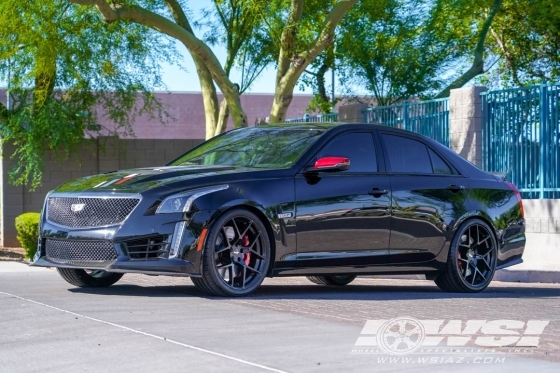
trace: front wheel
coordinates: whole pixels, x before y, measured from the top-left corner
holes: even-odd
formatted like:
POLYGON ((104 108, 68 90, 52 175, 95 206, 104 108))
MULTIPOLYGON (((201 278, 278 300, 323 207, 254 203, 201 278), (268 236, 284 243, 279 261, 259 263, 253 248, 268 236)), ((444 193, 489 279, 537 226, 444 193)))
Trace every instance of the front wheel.
POLYGON ((471 293, 483 291, 490 283, 495 273, 497 262, 497 242, 494 234, 491 228, 483 221, 479 219, 474 219, 465 222, 460 226, 452 241, 450 248, 445 271, 437 276, 434 281, 439 288, 448 292, 456 292, 471 293))
POLYGON ((227 212, 218 218, 209 229, 204 247, 202 278, 191 278, 194 285, 201 291, 210 295, 227 296, 243 296, 249 294, 258 288, 266 276, 271 258, 271 250, 269 238, 266 228, 259 218, 254 213, 243 209, 235 209, 227 212))
POLYGON ((343 286, 348 284, 352 282, 357 276, 351 275, 339 275, 337 276, 307 276, 308 280, 316 284, 323 285, 339 286, 343 286))
POLYGON ((123 274, 119 273, 112 273, 101 270, 90 270, 67 268, 57 268, 58 273, 64 280, 73 285, 80 287, 107 287, 112 285, 122 278, 123 274))

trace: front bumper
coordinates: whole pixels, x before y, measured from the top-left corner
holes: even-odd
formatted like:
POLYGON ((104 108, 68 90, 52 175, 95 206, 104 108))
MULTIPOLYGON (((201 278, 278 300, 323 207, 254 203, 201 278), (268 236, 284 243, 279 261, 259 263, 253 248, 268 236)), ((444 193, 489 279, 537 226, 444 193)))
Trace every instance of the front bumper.
POLYGON ((51 260, 46 256, 42 256, 31 264, 32 266, 47 267, 72 268, 85 269, 100 269, 108 272, 125 273, 139 273, 151 275, 162 275, 185 276, 199 277, 200 275, 191 262, 176 258, 170 259, 159 259, 140 261, 127 259, 117 260, 103 267, 93 267, 87 268, 87 266, 73 265, 66 263, 61 263, 51 260))
POLYGON ((202 231, 207 225, 211 215, 210 211, 200 211, 195 213, 130 216, 125 222, 117 226, 82 229, 73 229, 56 225, 44 220, 42 221, 37 253, 31 266, 87 269, 100 269, 108 272, 200 277, 201 273, 201 247, 198 243, 202 231), (180 237, 176 255, 169 256, 174 237, 180 237), (98 246, 113 250, 111 255, 99 257, 98 246), (176 228, 182 221, 183 235, 177 235, 176 228), (57 250, 52 249, 52 243, 56 243, 57 250))

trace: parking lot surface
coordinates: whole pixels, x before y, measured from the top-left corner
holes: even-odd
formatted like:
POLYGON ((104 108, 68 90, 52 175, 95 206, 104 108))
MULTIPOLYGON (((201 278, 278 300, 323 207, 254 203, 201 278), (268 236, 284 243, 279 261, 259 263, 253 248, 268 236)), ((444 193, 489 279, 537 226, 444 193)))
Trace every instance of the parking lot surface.
POLYGON ((344 287, 330 287, 315 285, 302 278, 268 278, 258 291, 250 297, 234 299, 207 297, 198 292, 188 278, 125 275, 115 286, 102 289, 75 288, 63 281, 53 269, 31 268, 21 263, 1 262, 0 267, 0 372, 188 372, 268 372, 425 372, 465 372, 475 370, 485 372, 560 372, 560 284, 523 284, 494 282, 484 293, 471 295, 442 293, 431 281, 361 278, 344 287), (444 320, 443 325, 452 320, 515 320, 523 324, 533 319, 549 321, 539 337, 538 347, 492 351, 473 347, 454 354, 427 352, 399 356, 365 352, 355 346, 367 320, 385 320, 405 317, 424 320, 444 320))

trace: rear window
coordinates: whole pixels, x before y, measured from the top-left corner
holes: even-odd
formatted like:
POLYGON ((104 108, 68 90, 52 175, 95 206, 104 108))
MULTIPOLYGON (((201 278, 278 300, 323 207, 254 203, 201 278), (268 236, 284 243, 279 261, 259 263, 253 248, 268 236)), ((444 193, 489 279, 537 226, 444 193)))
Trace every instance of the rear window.
POLYGON ((383 134, 383 139, 385 143, 389 157, 390 168, 392 172, 401 173, 433 173, 432 164, 427 147, 421 142, 411 139, 399 136, 383 134))

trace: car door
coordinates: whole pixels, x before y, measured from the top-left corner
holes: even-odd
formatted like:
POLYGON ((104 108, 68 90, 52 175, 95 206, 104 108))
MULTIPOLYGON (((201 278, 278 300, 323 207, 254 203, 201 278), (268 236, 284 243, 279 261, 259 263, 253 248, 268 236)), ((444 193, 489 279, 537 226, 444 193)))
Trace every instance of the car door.
POLYGON ((465 211, 464 203, 467 195, 468 186, 466 178, 461 175, 433 148, 416 138, 390 133, 381 132, 388 170, 391 178, 392 196, 392 207, 390 253, 390 262, 394 263, 419 262, 431 260, 440 252, 449 236, 449 229, 458 217, 463 215, 465 211))
POLYGON ((390 201, 391 193, 389 177, 385 174, 379 172, 378 159, 373 133, 369 131, 340 133, 330 140, 310 161, 312 165, 317 159, 324 157, 345 157, 350 159, 350 168, 344 171, 332 172, 320 172, 311 177, 302 172, 295 177, 296 206, 297 258, 297 267, 338 266, 364 266, 383 263, 388 254, 390 231, 390 201))

